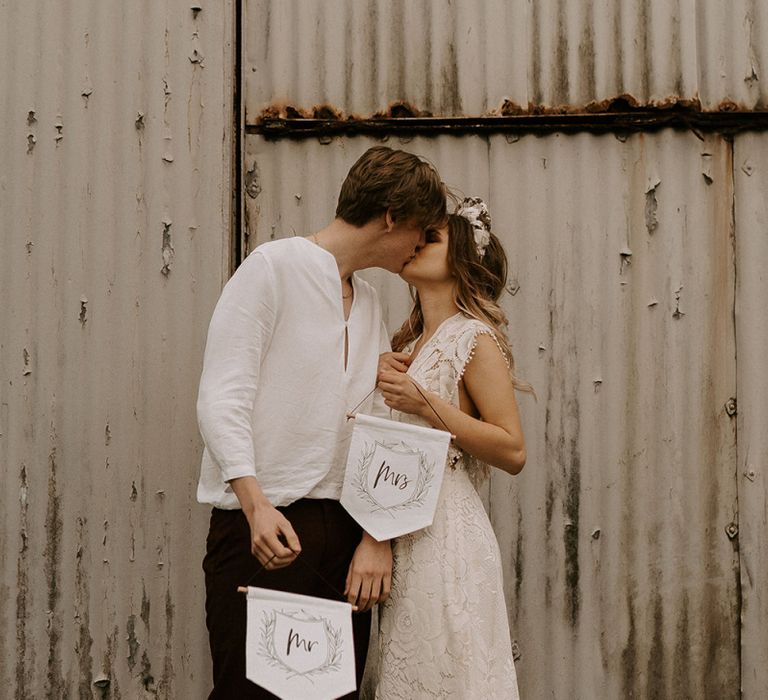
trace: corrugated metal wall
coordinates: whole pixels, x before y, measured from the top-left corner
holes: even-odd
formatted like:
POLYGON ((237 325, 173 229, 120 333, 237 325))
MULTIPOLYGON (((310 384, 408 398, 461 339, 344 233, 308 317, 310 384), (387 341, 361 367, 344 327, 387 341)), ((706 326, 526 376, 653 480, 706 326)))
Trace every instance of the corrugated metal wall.
MULTIPOLYGON (((528 466, 519 478, 495 475, 485 496, 503 551, 511 625, 522 655, 518 665, 523 698, 738 698, 763 698, 768 692, 768 609, 765 604, 768 446, 764 443, 766 371, 759 365, 764 338, 766 187, 766 138, 762 133, 730 137, 668 131, 642 134, 398 138, 396 130, 382 136, 386 142, 430 157, 451 186, 486 197, 511 259, 510 293, 505 300, 520 371, 537 389, 539 400, 521 399, 529 448, 528 466)), ((402 102, 437 116, 477 115, 498 110, 506 100, 528 109, 590 110, 627 94, 635 105, 700 104, 704 108, 765 109, 768 95, 762 73, 767 64, 768 14, 760 2, 621 2, 617 0, 530 2, 282 2, 246 1, 246 229, 250 247, 270 238, 306 234, 331 218, 339 186, 349 165, 374 139, 361 137, 271 141, 258 134, 262 115, 364 118, 402 102)), ((367 275, 382 289, 390 329, 399 324, 409 304, 399 279, 373 271, 367 275)))
MULTIPOLYGON (((4 483, 0 514, 0 686, 8 697, 203 697, 210 683, 200 567, 207 512, 193 503, 200 447, 193 412, 207 320, 228 272, 234 3, 0 2, 0 115, 0 474, 4 483)), ((471 136, 388 140, 432 158, 451 185, 488 197, 512 261, 511 292, 505 300, 520 370, 536 386, 540 400, 522 399, 531 458, 521 477, 495 476, 485 496, 504 551, 510 618, 522 656, 518 665, 525 698, 730 697, 763 698, 768 687, 768 538, 765 348, 767 147, 762 133, 727 138, 666 131, 628 136, 471 136)), ((767 109, 768 13, 759 0, 642 0, 421 2, 245 0, 243 76, 248 125, 256 129, 259 114, 328 103, 337 113, 371 115, 402 101, 438 116, 486 114, 502 107, 576 109, 629 93, 640 105, 699 100, 705 108, 767 109)), ((270 142, 253 132, 245 139, 244 196, 249 246, 272 237, 306 233, 329 219, 342 177, 370 138, 270 142)), ((392 329, 407 310, 407 293, 396 277, 374 271, 392 329)))
POLYGON ((737 279, 736 320, 737 340, 738 424, 738 460, 735 473, 738 489, 739 540, 742 588, 742 683, 745 698, 760 698, 768 693, 768 555, 768 375, 765 358, 768 345, 768 315, 765 310, 768 297, 768 156, 768 137, 751 134, 738 138, 735 143, 734 156, 737 279))
POLYGON ((478 115, 500 109, 507 100, 524 109, 578 107, 628 94, 640 104, 662 104, 680 100, 699 100, 707 110, 734 103, 746 109, 768 108, 768 45, 768 7, 759 0, 612 0, 480 0, 456 2, 437 0, 288 0, 249 0, 246 4, 246 103, 248 120, 255 120, 262 112, 290 105, 310 112, 314 106, 328 104, 343 113, 367 115, 388 111, 391 104, 402 101, 436 116, 478 115))
MULTIPOLYGON (((450 184, 487 198, 511 260, 510 283, 515 293, 504 298, 520 373, 535 385, 540 400, 520 398, 529 449, 528 465, 520 477, 495 474, 490 487, 490 512, 503 552, 511 624, 522 655, 518 667, 523 697, 586 698, 647 697, 737 697, 739 680, 739 592, 737 551, 725 531, 737 515, 735 419, 726 414, 726 402, 736 394, 731 144, 716 136, 702 143, 692 134, 663 133, 656 137, 529 136, 510 144, 504 136, 415 139, 401 146, 429 157, 450 184)), ((249 201, 249 223, 258 240, 309 232, 333 215, 334 194, 353 158, 372 142, 363 139, 268 143, 253 138, 246 157, 261 170, 262 193, 249 201)), ((383 291, 390 329, 406 317, 406 285, 385 273, 370 275, 383 291)))
POLYGON ((7 698, 201 698, 211 676, 202 605, 201 561, 207 523, 206 511, 193 502, 200 450, 193 407, 208 319, 229 268, 233 3, 200 4, 171 0, 147 2, 18 2, 0 1, 0 117, 0 246, 0 472, 3 486, 0 507, 0 696, 7 698))

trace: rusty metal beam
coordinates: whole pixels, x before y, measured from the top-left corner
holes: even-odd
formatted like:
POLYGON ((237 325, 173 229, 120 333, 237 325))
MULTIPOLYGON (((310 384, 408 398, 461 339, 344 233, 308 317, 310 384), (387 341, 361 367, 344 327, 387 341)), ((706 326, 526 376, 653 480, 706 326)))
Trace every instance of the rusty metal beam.
POLYGON ((623 112, 544 114, 474 117, 449 117, 355 118, 343 119, 262 117, 257 123, 246 125, 246 133, 259 134, 270 140, 289 138, 296 139, 350 135, 384 136, 390 134, 432 136, 444 134, 487 133, 539 134, 561 132, 625 133, 648 131, 670 128, 690 130, 696 133, 710 132, 731 133, 768 130, 768 111, 725 111, 711 112, 675 109, 671 110, 639 109, 623 112))

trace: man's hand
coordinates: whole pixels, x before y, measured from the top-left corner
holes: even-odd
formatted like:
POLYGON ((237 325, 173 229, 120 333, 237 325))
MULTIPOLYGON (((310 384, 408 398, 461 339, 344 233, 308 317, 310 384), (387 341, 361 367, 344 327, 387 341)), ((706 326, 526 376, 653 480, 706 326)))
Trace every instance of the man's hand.
POLYGON ((266 569, 270 570, 284 567, 292 563, 301 551, 299 539, 290 523, 266 498, 253 477, 243 477, 229 482, 239 501, 249 524, 251 536, 251 552, 266 569))
POLYGON ((344 592, 349 603, 357 607, 359 612, 365 612, 371 609, 375 604, 384 602, 389 596, 391 587, 392 553, 390 541, 378 542, 365 531, 360 543, 356 549, 349 568, 344 592))
POLYGON ((379 359, 377 375, 377 381, 381 380, 382 371, 394 371, 406 373, 410 364, 410 355, 400 352, 385 352, 380 355, 379 359))

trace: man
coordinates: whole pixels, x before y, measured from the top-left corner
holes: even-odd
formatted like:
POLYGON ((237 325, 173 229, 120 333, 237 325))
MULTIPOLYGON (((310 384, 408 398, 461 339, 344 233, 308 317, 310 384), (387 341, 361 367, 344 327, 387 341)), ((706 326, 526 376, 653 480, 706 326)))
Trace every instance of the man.
POLYGON ((352 617, 359 688, 367 651, 371 607, 389 594, 392 558, 389 542, 378 543, 357 525, 339 504, 350 431, 346 413, 361 404, 360 410, 370 411, 379 353, 389 348, 375 290, 353 273, 372 266, 398 273, 424 243, 426 230, 441 225, 445 218, 445 190, 434 167, 411 154, 381 146, 367 150, 350 170, 342 186, 334 221, 313 235, 264 243, 250 254, 224 288, 210 323, 198 401, 199 426, 205 444, 197 500, 213 506, 205 560, 206 614, 213 664, 214 685, 211 700, 274 697, 245 678, 246 601, 235 589, 246 584, 335 599, 340 590, 359 611, 352 617))

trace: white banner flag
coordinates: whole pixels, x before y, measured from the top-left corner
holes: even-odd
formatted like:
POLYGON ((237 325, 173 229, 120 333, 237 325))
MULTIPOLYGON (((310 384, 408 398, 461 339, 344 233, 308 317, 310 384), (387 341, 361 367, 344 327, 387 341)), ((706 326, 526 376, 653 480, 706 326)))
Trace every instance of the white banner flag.
POLYGON ((357 413, 351 439, 341 499, 341 504, 368 533, 379 541, 385 540, 424 528, 432 523, 441 485, 451 434, 444 431, 365 415, 357 413))
POLYGON ((356 687, 354 650, 350 604, 319 598, 253 587, 248 587, 247 599, 246 678, 285 700, 332 700, 354 691, 356 687))

